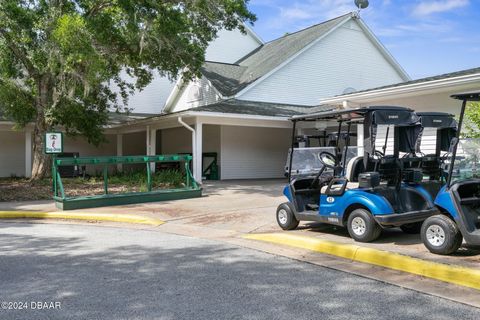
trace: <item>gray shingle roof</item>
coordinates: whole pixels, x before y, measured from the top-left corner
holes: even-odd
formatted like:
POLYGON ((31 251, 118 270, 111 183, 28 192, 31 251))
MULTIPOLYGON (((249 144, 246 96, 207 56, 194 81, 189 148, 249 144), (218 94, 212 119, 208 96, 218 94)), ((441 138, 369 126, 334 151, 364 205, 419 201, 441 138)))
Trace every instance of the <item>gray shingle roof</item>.
POLYGON ((143 119, 157 115, 158 114, 128 113, 122 113, 110 112, 108 120, 107 125, 113 126, 118 125, 143 119))
POLYGON ((350 17, 352 13, 349 13, 336 18, 284 36, 264 44, 249 54, 233 64, 229 64, 214 62, 206 62, 202 68, 202 74, 209 79, 221 94, 225 96, 232 96, 271 71, 293 56, 315 40, 323 36, 333 28, 341 23, 350 17))
POLYGON ((190 109, 187 111, 211 112, 231 114, 254 115, 280 117, 289 117, 294 115, 331 110, 335 107, 326 105, 316 106, 286 105, 288 104, 268 103, 264 102, 231 99, 223 101, 217 103, 190 109))
POLYGON ((343 96, 347 96, 355 94, 373 91, 378 90, 398 87, 408 85, 420 83, 433 81, 446 79, 469 75, 476 74, 480 74, 480 67, 474 68, 439 75, 427 77, 409 81, 403 82, 398 83, 390 85, 367 89, 353 92, 351 93, 339 95, 337 97, 343 96))

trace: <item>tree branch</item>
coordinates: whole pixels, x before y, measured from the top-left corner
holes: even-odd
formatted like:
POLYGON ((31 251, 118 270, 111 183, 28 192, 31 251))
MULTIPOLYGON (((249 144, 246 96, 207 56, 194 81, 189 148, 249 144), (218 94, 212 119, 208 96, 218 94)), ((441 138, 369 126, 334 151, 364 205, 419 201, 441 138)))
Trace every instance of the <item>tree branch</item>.
POLYGON ((8 33, 8 32, 3 29, 0 29, 0 35, 6 40, 6 44, 18 59, 20 60, 27 70, 32 77, 37 77, 38 73, 31 61, 28 59, 27 55, 21 48, 17 46, 8 33))

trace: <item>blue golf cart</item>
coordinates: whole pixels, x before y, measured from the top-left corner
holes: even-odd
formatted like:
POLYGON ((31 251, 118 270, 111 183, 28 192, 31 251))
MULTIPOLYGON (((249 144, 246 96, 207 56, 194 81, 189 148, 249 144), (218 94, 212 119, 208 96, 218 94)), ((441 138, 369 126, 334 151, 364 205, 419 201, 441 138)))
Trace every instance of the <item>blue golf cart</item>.
POLYGON ((421 229, 421 236, 424 244, 430 252, 444 255, 453 253, 460 247, 464 238, 467 245, 480 246, 480 167, 480 141, 476 139, 460 138, 466 103, 470 101, 480 101, 480 92, 453 95, 452 98, 463 101, 458 124, 458 128, 454 137, 444 137, 450 140, 450 154, 448 171, 445 184, 436 195, 434 202, 439 210, 439 214, 427 218, 423 223, 421 229))
POLYGON ((439 213, 426 189, 421 186, 422 174, 417 168, 404 167, 411 157, 399 155, 414 155, 418 136, 421 130, 420 119, 411 109, 391 106, 373 106, 362 108, 325 112, 292 117, 293 126, 292 145, 289 155, 288 174, 289 182, 284 189, 284 194, 288 200, 277 208, 276 218, 280 227, 285 230, 295 229, 301 221, 312 221, 347 227, 350 237, 360 242, 371 242, 380 236, 382 228, 399 227, 407 231, 413 226, 420 224, 429 217, 439 213), (338 140, 341 136, 346 137, 343 149, 339 140, 335 146, 306 148, 295 148, 296 130, 300 122, 302 127, 338 127, 338 140), (363 124, 364 146, 351 146, 349 136, 352 125, 363 124), (378 127, 386 128, 385 141, 380 151, 377 147, 378 127), (389 146, 389 131, 393 128, 393 146, 389 146), (346 125, 348 134, 339 134, 346 125), (387 149, 394 149, 390 154, 386 154, 387 149))
MULTIPOLYGON (((457 124, 453 114, 438 112, 416 112, 420 119, 422 128, 420 133, 417 138, 416 157, 412 158, 408 166, 419 169, 422 173, 424 178, 421 184, 428 192, 433 202, 437 195, 446 182, 448 165, 446 162, 449 158, 451 147, 450 142, 456 136, 457 130, 457 124)), ((421 232, 419 227, 418 232, 421 232)))

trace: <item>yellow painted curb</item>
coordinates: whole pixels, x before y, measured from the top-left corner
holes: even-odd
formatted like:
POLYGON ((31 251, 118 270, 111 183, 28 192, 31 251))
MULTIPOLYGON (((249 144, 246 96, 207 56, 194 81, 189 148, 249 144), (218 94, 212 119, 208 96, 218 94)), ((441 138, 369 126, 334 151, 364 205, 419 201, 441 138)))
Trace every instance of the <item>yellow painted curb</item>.
POLYGON ((272 233, 274 234, 251 234, 243 236, 244 238, 291 246, 345 258, 352 260, 418 275, 434 279, 480 290, 480 270, 445 264, 432 262, 395 253, 353 245, 337 243, 332 241, 325 240, 309 237, 287 234, 272 233))
POLYGON ((104 221, 151 225, 156 226, 166 223, 163 221, 158 219, 134 215, 124 214, 110 214, 80 213, 48 212, 10 211, 0 211, 0 219, 20 219, 24 218, 41 219, 56 219, 79 220, 87 220, 104 221))

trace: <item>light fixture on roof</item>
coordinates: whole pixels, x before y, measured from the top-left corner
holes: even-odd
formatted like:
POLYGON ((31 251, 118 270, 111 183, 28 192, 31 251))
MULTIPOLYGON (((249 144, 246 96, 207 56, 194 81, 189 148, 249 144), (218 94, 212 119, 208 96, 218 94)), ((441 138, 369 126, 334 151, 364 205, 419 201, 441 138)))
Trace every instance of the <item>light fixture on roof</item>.
POLYGON ((355 0, 354 2, 358 9, 361 10, 367 8, 369 5, 369 1, 367 0, 355 0))
POLYGON ((367 8, 369 5, 369 1, 367 0, 355 0, 354 2, 356 6, 359 9, 355 12, 352 12, 352 17, 356 19, 359 19, 360 17, 360 11, 363 9, 367 8))

